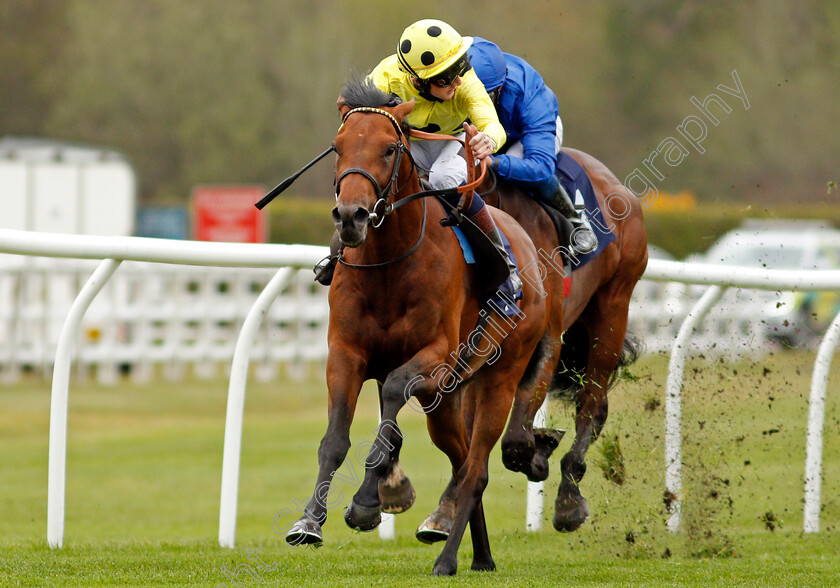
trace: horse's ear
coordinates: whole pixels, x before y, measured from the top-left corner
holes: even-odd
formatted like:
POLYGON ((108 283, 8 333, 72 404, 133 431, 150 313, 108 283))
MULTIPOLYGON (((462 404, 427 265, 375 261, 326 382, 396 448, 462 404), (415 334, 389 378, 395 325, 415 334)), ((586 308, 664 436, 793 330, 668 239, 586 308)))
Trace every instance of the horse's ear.
POLYGON ((349 112, 350 108, 347 104, 343 95, 340 95, 337 100, 336 104, 341 117, 343 119, 346 113, 349 112))
POLYGON ((413 98, 411 101, 405 102, 395 107, 392 112, 397 119, 402 122, 413 109, 415 105, 415 101, 413 98))

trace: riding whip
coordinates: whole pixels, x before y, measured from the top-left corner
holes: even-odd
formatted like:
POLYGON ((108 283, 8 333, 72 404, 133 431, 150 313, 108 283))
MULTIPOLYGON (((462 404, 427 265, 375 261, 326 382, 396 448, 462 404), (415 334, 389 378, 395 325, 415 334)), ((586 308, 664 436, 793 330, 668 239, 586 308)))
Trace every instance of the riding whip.
POLYGON ((296 179, 313 165, 322 159, 335 149, 332 145, 297 172, 284 180, 269 192, 258 202, 255 205, 257 209, 262 209, 277 196, 290 186, 296 179))

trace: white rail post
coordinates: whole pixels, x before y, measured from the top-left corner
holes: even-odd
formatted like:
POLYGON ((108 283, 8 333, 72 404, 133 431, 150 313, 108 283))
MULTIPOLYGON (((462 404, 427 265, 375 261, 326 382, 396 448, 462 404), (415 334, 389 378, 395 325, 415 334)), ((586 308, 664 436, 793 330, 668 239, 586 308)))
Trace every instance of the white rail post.
MULTIPOLYGON (((396 514, 381 512, 381 521, 378 527, 378 531, 380 539, 385 540, 395 540, 395 522, 396 514)), ((379 423, 381 426, 382 418, 382 408, 380 404, 379 417, 379 423)))
POLYGON ((383 513, 381 515, 381 521, 378 530, 380 539, 385 540, 391 540, 395 539, 395 514, 391 513, 383 513))
POLYGON ((245 394, 251 347, 255 336, 269 308, 294 272, 293 268, 286 267, 279 270, 272 278, 260 294, 246 316, 235 346, 230 375, 225 430, 220 506, 219 543, 222 547, 233 548, 235 543, 238 490, 245 394))
POLYGON ((6 354, 2 361, 6 368, 2 373, 2 383, 14 383, 20 379, 21 366, 19 351, 21 344, 22 302, 24 293, 26 274, 22 268, 4 269, 5 278, 10 283, 8 288, 10 306, 7 310, 7 327, 8 337, 6 354))
MULTIPOLYGON (((544 482, 527 482, 527 489, 526 531, 535 532, 542 530, 542 522, 544 506, 544 482)), ((535 416, 533 426, 535 428, 541 428, 546 426, 548 398, 547 395, 535 416)))
POLYGON ((665 453, 666 469, 665 484, 670 497, 669 506, 670 515, 667 522, 670 532, 679 532, 681 513, 681 393, 685 361, 691 337, 708 312, 719 299, 726 289, 716 285, 708 288, 701 298, 692 308, 680 328, 672 348, 667 379, 665 408, 666 418, 665 453))
POLYGON ((822 453, 825 403, 828 376, 834 350, 840 340, 840 313, 832 322, 819 348, 812 377, 809 405, 809 415, 806 450, 805 494, 804 517, 804 533, 814 533, 819 531, 822 453))
POLYGON ((47 538, 49 546, 53 548, 61 548, 63 543, 65 508, 66 456, 67 420, 70 371, 74 339, 77 337, 83 316, 92 301, 120 265, 120 261, 113 259, 103 259, 86 283, 75 300, 65 320, 60 335, 55 358, 51 396, 49 444, 48 484, 47 538))
MULTIPOLYGON (((385 540, 395 540, 395 523, 396 515, 393 513, 389 513, 381 512, 381 520, 378 529, 380 539, 385 540)), ((379 424, 381 424, 381 408, 380 410, 379 424)))

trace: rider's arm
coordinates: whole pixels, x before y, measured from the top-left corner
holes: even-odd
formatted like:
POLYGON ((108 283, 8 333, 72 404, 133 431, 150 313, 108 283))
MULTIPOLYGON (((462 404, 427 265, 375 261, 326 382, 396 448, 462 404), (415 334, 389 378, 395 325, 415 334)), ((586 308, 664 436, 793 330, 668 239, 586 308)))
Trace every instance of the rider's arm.
POLYGON ((540 184, 549 180, 555 172, 557 157, 555 150, 555 143, 557 108, 554 96, 545 92, 531 96, 531 100, 524 104, 520 103, 515 106, 516 124, 521 131, 521 141, 524 153, 522 158, 502 154, 493 156, 493 166, 500 178, 523 183, 540 184))
POLYGON ((465 106, 469 118, 472 124, 485 133, 495 142, 495 150, 501 148, 507 138, 503 127, 499 121, 496 111, 483 85, 473 70, 469 70, 462 78, 462 85, 458 89, 456 96, 465 106))

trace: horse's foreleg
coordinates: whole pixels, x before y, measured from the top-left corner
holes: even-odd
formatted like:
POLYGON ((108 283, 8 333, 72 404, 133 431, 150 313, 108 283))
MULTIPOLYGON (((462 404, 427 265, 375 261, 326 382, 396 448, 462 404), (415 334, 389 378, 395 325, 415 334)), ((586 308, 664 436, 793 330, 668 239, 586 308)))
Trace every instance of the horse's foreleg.
POLYGON ((561 462, 562 476, 555 504, 555 512, 553 522, 555 529, 559 531, 574 531, 584 523, 590 514, 586 499, 580 493, 579 484, 586 471, 585 455, 591 443, 595 441, 607 417, 606 378, 599 384, 588 382, 583 391, 578 395, 576 415, 576 437, 570 449, 564 456, 561 462))
POLYGON ((318 455, 319 470, 314 492, 303 511, 303 515, 291 528, 286 535, 286 541, 291 545, 311 544, 318 545, 322 542, 321 526, 327 518, 327 510, 335 505, 335 496, 330 496, 333 477, 344 461, 350 446, 350 428, 364 376, 365 362, 356 355, 338 350, 330 353, 327 368, 327 382, 329 390, 328 411, 328 428, 319 446, 318 455))
POLYGON ((381 504, 378 491, 379 483, 393 467, 392 456, 398 455, 402 444, 403 435, 397 424, 396 418, 399 411, 415 394, 423 395, 435 388, 436 382, 429 375, 436 365, 440 364, 441 353, 426 351, 419 354, 406 364, 390 373, 383 385, 381 395, 381 420, 378 431, 365 463, 365 476, 362 484, 345 512, 345 522, 352 528, 363 531, 369 531, 375 529, 381 521, 381 504))
POLYGON ((601 301, 595 306, 598 310, 584 319, 590 335, 590 345, 584 386, 576 397, 576 437, 569 451, 561 461, 562 477, 555 503, 554 526, 558 531, 573 531, 580 527, 589 516, 589 508, 578 487, 586 471, 585 455, 590 446, 598 437, 606 421, 608 414, 607 390, 610 377, 615 369, 621 354, 626 330, 628 305, 626 301, 607 304, 601 301))
MULTIPOLYGON (((378 491, 381 504, 381 511, 387 513, 398 514, 406 511, 415 503, 416 493, 408 477, 405 473, 399 461, 399 448, 395 448, 391 452, 388 469, 378 484, 378 491)), ((378 384, 380 403, 380 411, 382 406, 382 383, 378 384)))

